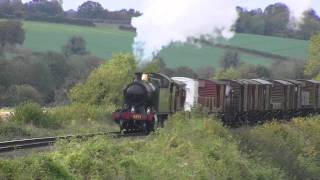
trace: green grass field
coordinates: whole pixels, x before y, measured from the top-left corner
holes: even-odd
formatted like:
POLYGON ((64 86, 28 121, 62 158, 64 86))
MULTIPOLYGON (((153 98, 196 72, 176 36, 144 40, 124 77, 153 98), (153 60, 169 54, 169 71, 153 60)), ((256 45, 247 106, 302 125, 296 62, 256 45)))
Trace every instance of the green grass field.
POLYGON ((236 36, 229 41, 224 43, 226 44, 234 46, 242 47, 243 48, 252 49, 260 51, 264 51, 269 53, 300 59, 306 59, 308 51, 308 41, 292 39, 275 37, 257 35, 241 34, 237 34, 236 36))
MULTIPOLYGON (((87 42, 89 51, 93 54, 106 59, 111 57, 112 53, 125 52, 132 52, 132 45, 135 34, 131 32, 119 31, 117 28, 101 26, 97 27, 87 27, 68 25, 50 23, 30 22, 24 22, 24 27, 26 31, 26 39, 24 47, 41 52, 50 50, 55 51, 61 51, 62 46, 67 42, 70 37, 77 35, 84 37, 87 42)), ((268 37, 243 34, 237 34, 234 38, 229 41, 224 43, 245 48, 258 50, 290 57, 305 59, 307 52, 307 41, 302 41, 289 39, 268 37)), ((224 50, 219 48, 205 47, 200 48, 189 45, 172 45, 169 47, 164 49, 161 53, 169 67, 186 66, 197 68, 207 66, 219 67, 219 60, 223 54, 224 50)), ((240 53, 241 61, 254 64, 269 65, 273 62, 273 59, 265 58, 249 54, 240 53)))

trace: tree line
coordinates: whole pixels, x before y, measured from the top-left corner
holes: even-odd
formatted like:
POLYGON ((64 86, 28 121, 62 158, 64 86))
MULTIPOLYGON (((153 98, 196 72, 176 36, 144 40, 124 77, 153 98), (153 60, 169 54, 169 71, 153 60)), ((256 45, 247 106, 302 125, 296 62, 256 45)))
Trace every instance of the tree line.
POLYGON ((92 1, 87 1, 82 4, 78 7, 77 11, 72 10, 64 11, 62 7, 62 1, 54 0, 33 0, 29 2, 24 3, 20 0, 0 0, 0 18, 15 18, 31 20, 37 20, 53 22, 57 22, 74 24, 85 25, 94 25, 88 23, 95 19, 108 20, 108 19, 117 20, 126 20, 130 23, 132 17, 136 17, 141 15, 140 12, 133 9, 124 9, 117 11, 111 11, 103 7, 100 3, 92 1))
POLYGON ((26 101, 32 101, 44 105, 59 103, 67 103, 67 91, 76 84, 86 79, 93 69, 99 66, 103 60, 90 54, 86 48, 86 42, 82 37, 76 36, 73 37, 62 47, 61 52, 50 52, 52 51, 41 53, 25 49, 16 45, 23 44, 25 37, 25 32, 22 27, 22 23, 15 21, 0 21, 0 43, 1 47, 0 60, 0 106, 14 106, 26 101))
POLYGON ((263 10, 260 8, 251 10, 241 7, 236 7, 239 14, 239 17, 234 26, 234 30, 239 33, 245 33, 262 35, 273 36, 285 37, 305 40, 309 40, 312 36, 317 34, 320 30, 320 18, 317 14, 315 10, 311 9, 304 12, 303 20, 293 19, 290 15, 290 11, 287 5, 282 3, 276 3, 268 6, 263 10))
MULTIPOLYGON (((20 0, 0 0, 0 17, 5 18, 20 18, 30 20, 34 20, 83 25, 94 26, 93 21, 100 20, 103 22, 103 20, 123 20, 129 25, 131 21, 131 18, 140 16, 142 13, 133 9, 124 9, 116 11, 111 11, 103 7, 99 2, 91 1, 87 1, 81 4, 76 11, 72 10, 64 11, 62 7, 62 1, 54 0, 34 0, 24 3, 20 0)), ((297 23, 293 23, 294 21, 290 15, 290 11, 287 5, 282 3, 276 3, 268 6, 264 9, 259 8, 250 10, 240 6, 236 8, 239 15, 238 19, 234 25, 234 30, 238 33, 246 33, 262 35, 286 37, 307 40, 320 31, 320 18, 314 9, 312 9, 305 11, 303 19, 297 23)))

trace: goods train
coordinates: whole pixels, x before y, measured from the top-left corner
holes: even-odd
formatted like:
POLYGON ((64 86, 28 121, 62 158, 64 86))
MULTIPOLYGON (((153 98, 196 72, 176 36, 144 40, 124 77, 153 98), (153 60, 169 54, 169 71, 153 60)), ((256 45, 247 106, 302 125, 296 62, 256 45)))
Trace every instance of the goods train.
POLYGON ((195 107, 202 108, 205 112, 218 116, 226 126, 237 127, 246 124, 251 125, 268 120, 275 119, 290 119, 293 117, 305 116, 320 113, 320 82, 313 80, 273 80, 253 79, 231 80, 221 80, 217 81, 213 80, 197 79, 198 80, 182 77, 175 77, 171 78, 165 75, 157 73, 137 73, 135 80, 124 89, 124 104, 122 109, 115 112, 112 115, 113 120, 119 124, 121 131, 134 131, 141 130, 148 132, 162 126, 164 121, 170 115, 178 111, 190 111, 195 107))

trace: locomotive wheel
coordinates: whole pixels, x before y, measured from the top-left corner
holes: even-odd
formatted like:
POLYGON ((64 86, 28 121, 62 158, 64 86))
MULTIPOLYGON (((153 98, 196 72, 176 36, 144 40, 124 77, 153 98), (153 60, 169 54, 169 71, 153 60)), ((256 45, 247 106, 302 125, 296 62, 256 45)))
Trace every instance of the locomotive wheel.
POLYGON ((149 132, 149 128, 146 122, 144 123, 143 124, 143 133, 148 134, 149 132))
POLYGON ((156 131, 157 130, 159 126, 159 122, 158 117, 157 115, 154 115, 153 124, 153 131, 156 131))
POLYGON ((123 120, 120 120, 119 124, 120 128, 120 129, 121 134, 124 130, 124 124, 123 120))

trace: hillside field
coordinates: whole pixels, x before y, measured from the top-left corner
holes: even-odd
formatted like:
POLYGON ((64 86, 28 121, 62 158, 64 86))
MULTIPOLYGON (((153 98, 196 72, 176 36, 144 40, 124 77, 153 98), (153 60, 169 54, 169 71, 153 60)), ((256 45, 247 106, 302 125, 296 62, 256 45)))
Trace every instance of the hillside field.
MULTIPOLYGON (((121 31, 116 28, 103 26, 95 27, 87 27, 68 25, 50 23, 30 22, 24 22, 24 27, 26 31, 26 40, 24 44, 24 47, 41 52, 50 50, 55 51, 60 51, 63 46, 71 36, 78 35, 84 37, 87 42, 89 51, 93 54, 106 59, 111 57, 112 53, 123 52, 132 52, 132 45, 135 34, 132 32, 121 31)), ((306 59, 308 42, 304 41, 281 38, 269 37, 244 34, 237 34, 234 38, 229 41, 223 43, 230 45, 267 52, 290 57, 297 58, 306 59)), ((196 69, 197 68, 207 66, 213 66, 217 68, 219 65, 219 60, 224 53, 224 49, 209 47, 204 47, 200 48, 192 45, 172 45, 162 51, 161 55, 165 60, 168 66, 172 67, 183 66, 188 66, 196 69)), ((269 65, 275 60, 249 54, 241 53, 240 55, 242 61, 254 64, 269 65)))

